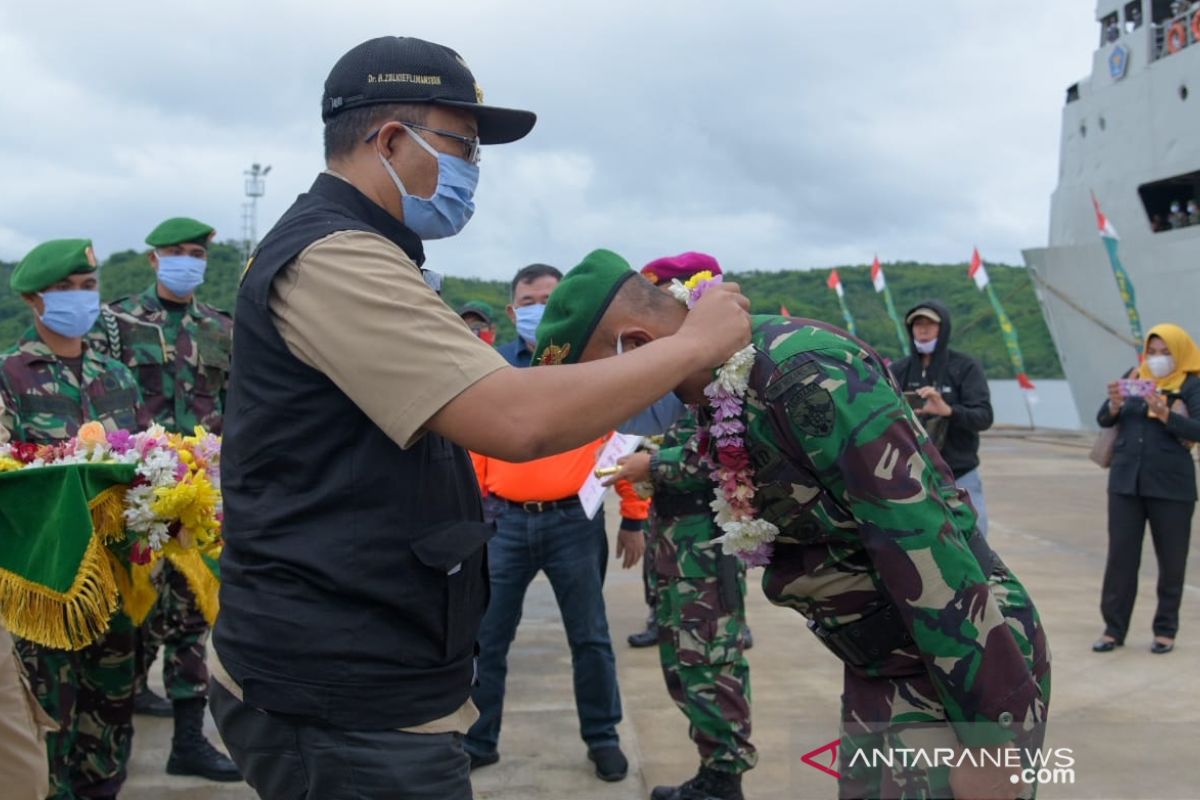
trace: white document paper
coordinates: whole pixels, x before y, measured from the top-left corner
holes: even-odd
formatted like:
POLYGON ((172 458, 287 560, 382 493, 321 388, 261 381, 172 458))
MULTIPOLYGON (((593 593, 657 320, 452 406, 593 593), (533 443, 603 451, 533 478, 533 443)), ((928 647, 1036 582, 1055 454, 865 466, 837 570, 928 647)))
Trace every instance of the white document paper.
POLYGON ((588 518, 593 519, 602 506, 606 490, 602 483, 603 479, 595 477, 595 470, 616 466, 619 459, 634 452, 642 440, 641 436, 614 433, 602 449, 596 463, 578 494, 582 506, 588 518))

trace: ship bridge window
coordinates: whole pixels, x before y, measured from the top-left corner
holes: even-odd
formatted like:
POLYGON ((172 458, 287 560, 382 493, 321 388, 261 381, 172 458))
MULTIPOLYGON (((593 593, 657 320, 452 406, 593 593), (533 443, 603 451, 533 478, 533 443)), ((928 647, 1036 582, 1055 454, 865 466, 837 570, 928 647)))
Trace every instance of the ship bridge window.
POLYGON ((1200 169, 1193 172, 1142 185, 1138 189, 1152 230, 1157 233, 1200 224, 1200 169))
POLYGON ((1142 0, 1134 0, 1131 2, 1127 3, 1124 10, 1125 28, 1125 32, 1131 32, 1141 27, 1143 23, 1142 8, 1142 0))
POLYGON ((1079 92, 1079 84, 1075 83, 1068 87, 1066 94, 1066 103, 1070 103, 1078 101, 1080 97, 1079 92))
POLYGON ((1114 12, 1101 19, 1101 46, 1107 43, 1115 42, 1121 35, 1118 12, 1114 12))

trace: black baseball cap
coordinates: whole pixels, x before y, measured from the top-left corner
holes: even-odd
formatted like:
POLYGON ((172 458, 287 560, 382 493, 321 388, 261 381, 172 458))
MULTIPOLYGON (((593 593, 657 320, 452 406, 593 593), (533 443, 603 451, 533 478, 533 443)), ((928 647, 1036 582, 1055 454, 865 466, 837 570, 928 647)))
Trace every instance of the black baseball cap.
POLYGON ((351 49, 337 61, 326 80, 322 102, 322 120, 326 122, 345 110, 372 105, 396 103, 426 103, 466 109, 476 115, 480 144, 502 144, 518 140, 529 133, 537 119, 534 112, 483 105, 483 92, 461 56, 449 47, 412 37, 387 36, 368 40, 351 49))

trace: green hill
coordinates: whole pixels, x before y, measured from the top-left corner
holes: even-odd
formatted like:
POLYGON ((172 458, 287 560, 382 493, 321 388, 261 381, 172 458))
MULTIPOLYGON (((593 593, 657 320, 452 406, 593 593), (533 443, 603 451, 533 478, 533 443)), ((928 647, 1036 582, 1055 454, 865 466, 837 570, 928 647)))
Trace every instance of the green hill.
MULTIPOLYGON (((965 264, 934 265, 900 262, 884 265, 899 314, 925 299, 939 299, 954 313, 954 348, 980 358, 991 378, 1012 378, 1011 368, 997 321, 986 297, 967 276, 965 264)), ((821 319, 843 325, 835 295, 826 285, 828 269, 810 271, 746 272, 729 276, 740 283, 756 313, 778 313, 782 305, 793 315, 821 319)), ((1019 335, 1027 369, 1032 378, 1062 378, 1062 369, 1036 300, 1026 269, 989 263, 989 276, 1019 335)), ((838 266, 848 306, 856 319, 859 335, 874 345, 882 354, 894 358, 900 354, 899 342, 881 297, 873 291, 868 266, 838 266)), ((141 291, 154 280, 144 252, 124 251, 112 255, 102 266, 102 295, 105 301, 141 291)), ((212 246, 206 283, 198 290, 199 298, 220 308, 232 309, 241 260, 238 249, 227 243, 212 246)), ((490 303, 500 315, 498 341, 507 341, 516 334, 503 312, 509 291, 507 282, 447 276, 443 296, 453 308, 473 299, 490 303)), ((0 262, 0 349, 13 342, 30 323, 28 308, 7 288, 13 265, 0 262)))

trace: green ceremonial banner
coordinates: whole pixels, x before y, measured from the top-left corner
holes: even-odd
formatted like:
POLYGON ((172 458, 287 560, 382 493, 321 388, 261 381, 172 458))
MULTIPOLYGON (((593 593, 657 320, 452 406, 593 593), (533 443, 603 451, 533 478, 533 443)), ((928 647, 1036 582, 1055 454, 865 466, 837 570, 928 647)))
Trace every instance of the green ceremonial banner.
POLYGON ((1120 261, 1118 250, 1119 237, 1114 227, 1101 210, 1098 200, 1093 193, 1092 198, 1098 225, 1099 233, 1105 245, 1118 290, 1126 310, 1132 336, 1136 343, 1137 352, 1141 357, 1145 339, 1137 306, 1135 289, 1132 280, 1120 261))
POLYGON ((1016 330, 1008 316, 995 292, 993 286, 989 283, 985 290, 997 317, 1011 362, 1018 381, 1022 389, 1032 389, 1033 385, 1027 376, 1016 330))

